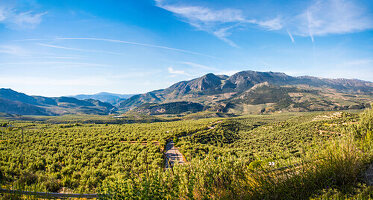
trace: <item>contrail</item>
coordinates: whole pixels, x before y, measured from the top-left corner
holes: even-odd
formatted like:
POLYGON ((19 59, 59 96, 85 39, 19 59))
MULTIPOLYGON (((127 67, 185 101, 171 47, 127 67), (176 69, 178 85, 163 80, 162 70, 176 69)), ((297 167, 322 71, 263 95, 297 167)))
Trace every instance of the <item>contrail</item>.
POLYGON ((103 41, 117 43, 127 44, 141 46, 147 47, 164 49, 174 51, 190 54, 203 56, 212 58, 216 58, 216 57, 200 53, 186 50, 180 49, 164 46, 141 43, 126 41, 112 39, 98 38, 55 38, 58 40, 86 40, 103 41))
POLYGON ((108 51, 94 50, 82 49, 69 47, 54 45, 51 44, 37 43, 37 45, 53 48, 62 49, 77 51, 85 52, 89 52, 104 53, 112 54, 117 55, 122 55, 124 54, 113 52, 108 51))
POLYGON ((287 32, 293 44, 295 41, 292 35, 289 31, 288 29, 287 32))

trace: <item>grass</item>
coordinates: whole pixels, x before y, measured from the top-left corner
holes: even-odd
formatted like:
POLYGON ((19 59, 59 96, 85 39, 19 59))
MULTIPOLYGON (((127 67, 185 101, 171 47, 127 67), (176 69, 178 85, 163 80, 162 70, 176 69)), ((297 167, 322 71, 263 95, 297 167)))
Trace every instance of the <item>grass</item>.
POLYGON ((327 150, 321 152, 316 155, 319 160, 308 163, 297 169, 290 170, 283 173, 282 174, 274 173, 268 176, 259 176, 258 180, 260 187, 259 191, 253 196, 256 199, 304 199, 309 198, 320 191, 327 188, 333 188, 346 193, 356 186, 359 180, 360 174, 365 165, 363 154, 357 147, 354 142, 352 142, 348 139, 345 140, 335 141, 328 145, 327 150))

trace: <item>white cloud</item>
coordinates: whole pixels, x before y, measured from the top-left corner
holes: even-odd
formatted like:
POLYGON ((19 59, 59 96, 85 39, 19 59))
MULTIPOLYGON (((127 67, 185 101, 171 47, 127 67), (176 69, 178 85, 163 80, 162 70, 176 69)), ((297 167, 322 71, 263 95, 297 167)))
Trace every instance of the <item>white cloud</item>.
POLYGON ((47 12, 40 13, 36 13, 34 14, 30 12, 22 12, 24 13, 15 14, 13 17, 13 22, 18 25, 21 26, 26 26, 30 25, 33 26, 41 23, 42 19, 42 16, 47 14, 47 12))
POLYGON ((41 23, 42 19, 43 16, 47 14, 47 12, 36 12, 30 11, 22 12, 15 9, 14 8, 6 7, 4 5, 0 7, 0 23, 6 24, 8 27, 27 28, 33 28, 39 24, 41 23))
POLYGON ((196 63, 192 62, 179 62, 182 64, 197 68, 209 70, 215 70, 217 69, 209 66, 196 63))
POLYGON ((233 47, 237 47, 236 43, 229 39, 232 33, 238 29, 249 28, 249 25, 255 25, 269 31, 277 31, 282 30, 286 31, 293 43, 294 40, 293 35, 305 37, 310 37, 313 43, 315 36, 323 36, 331 34, 339 34, 350 33, 367 30, 373 28, 373 17, 363 5, 359 5, 358 2, 349 0, 313 0, 311 5, 296 14, 283 13, 274 18, 263 20, 263 16, 257 16, 257 19, 248 19, 244 10, 230 8, 220 9, 216 9, 199 6, 191 6, 184 3, 168 3, 170 0, 155 0, 157 6, 174 14, 187 23, 201 31, 205 31, 215 36, 233 47))
POLYGON ((365 30, 373 28, 373 22, 372 17, 366 10, 366 9, 359 5, 355 2, 346 0, 327 0, 323 1, 317 0, 303 12, 297 16, 295 18, 293 22, 289 24, 293 30, 291 31, 295 34, 302 36, 310 36, 313 41, 315 36, 322 36, 332 34, 340 34, 356 32, 365 30))
POLYGON ((212 33, 214 35, 220 39, 224 41, 229 44, 229 45, 234 47, 238 47, 239 46, 232 41, 226 38, 231 35, 231 33, 232 29, 240 25, 238 24, 236 24, 234 25, 222 28, 217 30, 212 33))
POLYGON ((157 1, 157 6, 168 11, 173 13, 180 17, 186 22, 200 30, 208 32, 214 35, 220 39, 226 42, 232 46, 236 46, 233 42, 226 38, 231 34, 228 31, 232 25, 231 23, 238 23, 244 21, 244 18, 241 11, 234 9, 212 10, 208 8, 204 7, 196 6, 172 5, 167 4, 162 1, 157 1), (223 25, 225 24, 229 24, 231 25, 223 25))
POLYGON ((174 70, 171 66, 170 68, 169 66, 168 71, 170 74, 179 75, 188 75, 185 71, 179 70, 174 70))
POLYGON ((166 10, 173 13, 179 17, 186 22, 200 30, 205 31, 213 35, 232 46, 237 47, 235 43, 228 38, 237 27, 244 26, 248 24, 254 24, 268 30, 280 30, 282 27, 281 18, 277 17, 273 19, 267 20, 262 21, 253 19, 246 19, 242 11, 243 10, 229 8, 221 9, 213 9, 205 7, 197 6, 192 6, 177 4, 168 4, 160 0, 156 0, 156 6, 166 10))
POLYGON ((217 22, 224 22, 222 23, 231 22, 244 21, 244 18, 241 10, 226 8, 228 9, 216 10, 212 10, 208 8, 196 6, 182 6, 174 5, 162 4, 158 3, 157 5, 162 8, 169 11, 181 16, 184 17, 192 22, 202 23, 217 22))
POLYGON ((262 27, 266 28, 268 30, 278 30, 282 29, 283 25, 282 23, 283 23, 281 18, 279 17, 274 18, 269 20, 263 21, 253 21, 252 19, 252 23, 257 24, 262 27))

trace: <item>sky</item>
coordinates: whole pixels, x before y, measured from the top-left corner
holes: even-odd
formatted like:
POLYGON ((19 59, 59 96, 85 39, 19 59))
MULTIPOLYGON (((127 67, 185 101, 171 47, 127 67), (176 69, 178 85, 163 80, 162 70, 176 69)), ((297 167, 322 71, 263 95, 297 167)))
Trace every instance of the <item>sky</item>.
POLYGON ((10 88, 30 95, 57 96, 106 92, 125 94, 135 94, 168 87, 179 81, 192 79, 208 73, 231 75, 239 71, 247 70, 283 72, 293 76, 308 75, 327 78, 355 78, 373 82, 373 1, 369 0, 354 1, 344 0, 283 0, 218 0, 90 0, 0 0, 0 88, 10 88))

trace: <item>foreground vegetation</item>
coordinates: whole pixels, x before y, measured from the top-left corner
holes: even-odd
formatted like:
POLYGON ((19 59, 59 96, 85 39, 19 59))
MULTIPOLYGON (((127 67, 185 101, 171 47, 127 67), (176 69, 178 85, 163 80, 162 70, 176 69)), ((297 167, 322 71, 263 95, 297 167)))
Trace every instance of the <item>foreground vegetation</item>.
MULTIPOLYGON (((300 165, 280 170, 272 170, 268 163, 261 160, 257 160, 250 162, 236 156, 216 156, 209 154, 203 159, 192 160, 191 165, 177 166, 171 171, 164 173, 160 171, 154 171, 138 178, 125 180, 121 179, 104 183, 102 192, 109 195, 106 199, 121 199, 128 198, 138 199, 156 197, 162 198, 203 199, 306 199, 343 199, 347 198, 360 199, 368 199, 373 198, 373 187, 364 185, 363 172, 372 159, 371 136, 373 121, 373 113, 371 109, 361 114, 360 118, 349 114, 322 116, 316 120, 303 124, 303 126, 309 123, 315 125, 317 122, 329 127, 334 127, 326 125, 326 121, 339 124, 346 127, 340 129, 343 135, 317 144, 299 157, 300 165)), ((329 129, 329 134, 337 134, 329 129)), ((273 166, 273 162, 269 163, 273 166)))
POLYGON ((13 127, 3 128, 0 146, 0 180, 3 188, 37 191, 98 193, 105 194, 102 199, 167 199, 280 199, 365 198, 373 197, 372 187, 364 185, 362 173, 372 158, 372 148, 373 114, 372 110, 367 110, 360 114, 340 112, 291 113, 272 115, 249 116, 232 118, 211 118, 195 120, 184 120, 168 122, 124 124, 61 123, 18 121, 12 122, 13 127), (173 139, 189 162, 185 165, 177 165, 172 169, 164 170, 163 148, 168 139, 173 139), (273 170, 280 167, 296 164, 298 165, 281 170, 273 170), (24 127, 23 137, 18 127, 24 127))

